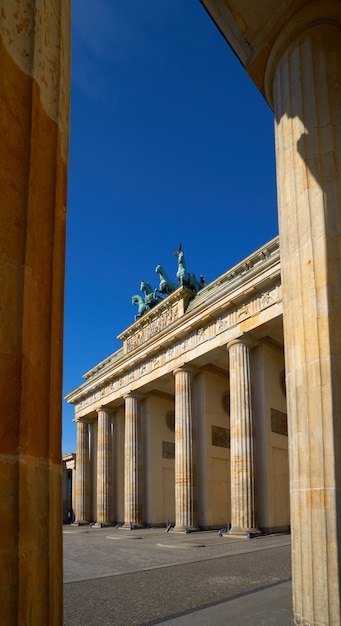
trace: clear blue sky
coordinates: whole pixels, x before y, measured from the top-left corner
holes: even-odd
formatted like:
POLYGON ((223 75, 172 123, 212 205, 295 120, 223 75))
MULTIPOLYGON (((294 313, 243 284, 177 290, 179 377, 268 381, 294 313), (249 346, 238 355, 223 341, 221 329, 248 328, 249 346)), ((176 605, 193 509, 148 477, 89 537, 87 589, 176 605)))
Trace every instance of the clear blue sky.
MULTIPOLYGON (((278 233, 276 200, 273 113, 244 70, 198 0, 95 0, 73 0, 73 34, 71 124, 65 301, 64 373, 64 396, 84 382, 81 375, 120 347, 117 335, 133 323, 137 309, 131 305, 131 295, 138 293, 141 279, 158 286, 155 266, 160 262, 174 281, 177 267, 173 253, 182 241, 188 270, 210 282, 278 233)), ((63 402, 63 453, 76 450, 73 407, 63 402)))

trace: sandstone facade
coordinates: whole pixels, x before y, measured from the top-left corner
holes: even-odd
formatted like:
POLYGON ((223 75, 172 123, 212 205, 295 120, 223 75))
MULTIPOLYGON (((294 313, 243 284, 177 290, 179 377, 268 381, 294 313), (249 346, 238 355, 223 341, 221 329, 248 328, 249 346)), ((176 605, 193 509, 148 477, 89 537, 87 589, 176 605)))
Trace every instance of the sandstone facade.
POLYGON ((85 375, 86 382, 66 397, 74 405, 77 430, 75 517, 77 523, 94 522, 100 525, 121 523, 127 527, 145 525, 158 526, 173 522, 175 532, 232 526, 230 532, 245 535, 249 533, 289 530, 288 446, 285 391, 279 242, 277 237, 195 295, 184 287, 180 287, 121 334, 123 347, 85 375))

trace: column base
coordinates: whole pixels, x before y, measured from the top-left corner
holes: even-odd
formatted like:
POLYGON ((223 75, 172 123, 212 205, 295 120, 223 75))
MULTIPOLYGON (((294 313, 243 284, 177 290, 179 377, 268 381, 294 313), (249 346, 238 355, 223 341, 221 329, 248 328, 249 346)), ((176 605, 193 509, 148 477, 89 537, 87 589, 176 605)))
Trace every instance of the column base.
POLYGON ((86 520, 76 520, 70 524, 72 525, 70 526, 85 526, 90 524, 90 522, 86 520))
POLYGON ((109 522, 101 522, 97 521, 97 522, 90 525, 92 526, 90 527, 99 529, 97 528, 109 527, 114 525, 109 522))
POLYGON ((197 526, 176 526, 171 529, 171 532, 187 534, 200 531, 200 528, 197 526))
POLYGON ((121 527, 120 525, 120 529, 127 530, 135 530, 145 528, 145 525, 141 523, 133 522, 125 522, 121 527))
POLYGON ((231 528, 228 532, 224 533, 223 532, 223 536, 233 536, 242 538, 242 537, 250 539, 257 536, 261 536, 262 534, 261 530, 257 528, 249 528, 231 527, 231 528))

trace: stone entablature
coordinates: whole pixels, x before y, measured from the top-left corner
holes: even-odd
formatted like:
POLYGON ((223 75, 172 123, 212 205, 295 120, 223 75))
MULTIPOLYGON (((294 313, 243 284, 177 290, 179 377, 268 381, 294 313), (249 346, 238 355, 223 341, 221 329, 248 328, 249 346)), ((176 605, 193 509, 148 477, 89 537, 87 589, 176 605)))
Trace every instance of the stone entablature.
POLYGON ((181 287, 168 296, 148 313, 144 315, 125 331, 117 337, 123 342, 123 353, 127 354, 142 345, 168 327, 174 322, 184 315, 189 301, 194 298, 195 294, 185 287, 181 287))
POLYGON ((267 245, 268 255, 259 251, 206 287, 194 298, 186 288, 181 287, 125 331, 118 337, 123 341, 124 347, 86 374, 88 381, 66 397, 67 401, 75 404, 76 420, 94 412, 102 405, 123 401, 124 394, 138 390, 151 381, 160 377, 214 349, 222 346, 246 332, 251 332, 259 325, 282 315, 279 245, 277 238, 267 245), (233 270, 235 280, 230 276, 233 270))

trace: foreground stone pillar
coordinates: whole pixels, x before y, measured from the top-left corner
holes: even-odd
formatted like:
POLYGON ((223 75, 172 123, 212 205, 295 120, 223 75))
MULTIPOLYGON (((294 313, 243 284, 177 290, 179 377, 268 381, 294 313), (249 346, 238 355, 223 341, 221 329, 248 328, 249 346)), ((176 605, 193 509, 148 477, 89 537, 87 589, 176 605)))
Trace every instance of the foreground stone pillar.
POLYGON ((142 487, 141 464, 141 423, 140 407, 141 401, 140 396, 136 394, 130 394, 125 397, 125 467, 124 490, 125 514, 124 527, 129 528, 134 528, 142 526, 142 487))
POLYGON ((341 7, 340 2, 311 2, 286 25, 274 47, 267 68, 267 96, 274 105, 276 121, 275 125, 285 344, 288 402, 292 548, 294 614, 297 624, 340 625, 341 521, 341 335, 340 331, 341 309, 341 86, 341 7))
POLYGON ((0 248, 0 387, 1 409, 0 432, 0 507, 1 511, 0 568, 3 573, 0 588, 1 623, 8 625, 20 624, 51 625, 62 624, 62 511, 61 416, 65 226, 69 121, 70 1, 54 0, 52 11, 50 0, 28 0, 24 2, 0 0, 0 145, 0 217, 1 225, 0 248))
POLYGON ((111 429, 111 413, 106 409, 102 408, 97 411, 98 417, 97 452, 97 507, 96 526, 101 526, 110 524, 110 503, 112 484, 112 452, 111 429))
POLYGON ((90 493, 91 491, 90 476, 89 443, 89 424, 83 421, 77 421, 76 442, 76 468, 75 491, 75 524, 88 524, 90 520, 90 493))
POLYGON ((253 415, 251 393, 250 352, 251 345, 247 339, 240 339, 229 343, 227 347, 229 352, 230 392, 230 449, 231 503, 231 528, 229 534, 246 535, 250 532, 253 534, 260 533, 256 526, 255 501, 254 455, 253 415))
POLYGON ((183 367, 174 371, 175 381, 175 512, 176 518, 174 531, 183 532, 197 529, 196 521, 197 509, 197 505, 195 497, 194 480, 193 425, 193 370, 189 368, 183 367))

